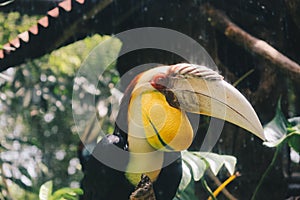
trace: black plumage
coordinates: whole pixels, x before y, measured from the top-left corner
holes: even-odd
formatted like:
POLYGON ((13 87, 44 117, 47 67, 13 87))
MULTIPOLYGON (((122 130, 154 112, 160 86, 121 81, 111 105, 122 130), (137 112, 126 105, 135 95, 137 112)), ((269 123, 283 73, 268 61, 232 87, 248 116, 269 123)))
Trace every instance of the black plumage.
MULTIPOLYGON (((128 200, 130 195, 134 190, 135 186, 130 183, 127 179, 124 171, 120 171, 111 168, 100 162, 96 157, 101 156, 109 156, 113 145, 126 151, 128 146, 126 138, 121 136, 125 134, 116 126, 114 134, 102 139, 97 145, 92 155, 84 165, 84 177, 81 184, 85 194, 81 198, 81 200, 124 200, 128 200)), ((153 186, 157 200, 171 200, 175 195, 182 176, 182 169, 180 152, 164 152, 164 162, 168 162, 169 159, 176 161, 165 167, 161 171, 157 179, 153 184, 153 186)), ((129 158, 109 158, 117 161, 122 160, 121 166, 122 165, 126 166, 129 158)))

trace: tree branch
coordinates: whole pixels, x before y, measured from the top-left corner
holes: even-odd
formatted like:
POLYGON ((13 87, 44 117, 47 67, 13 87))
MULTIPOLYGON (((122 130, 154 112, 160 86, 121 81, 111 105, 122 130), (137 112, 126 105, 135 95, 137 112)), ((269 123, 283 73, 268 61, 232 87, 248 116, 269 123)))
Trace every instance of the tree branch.
POLYGON ((223 33, 231 40, 236 44, 242 47, 249 52, 255 55, 268 61, 286 74, 291 76, 294 79, 300 78, 300 65, 295 62, 284 55, 277 50, 266 42, 251 35, 239 27, 230 20, 226 14, 210 5, 211 4, 206 4, 201 6, 201 10, 205 15, 212 26, 223 33))

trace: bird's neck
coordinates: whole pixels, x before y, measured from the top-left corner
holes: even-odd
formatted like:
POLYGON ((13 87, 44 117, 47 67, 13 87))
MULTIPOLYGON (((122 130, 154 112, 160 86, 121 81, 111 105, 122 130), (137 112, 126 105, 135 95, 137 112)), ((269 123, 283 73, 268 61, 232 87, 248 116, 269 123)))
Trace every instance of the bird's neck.
POLYGON ((129 146, 128 149, 130 153, 129 163, 127 167, 126 177, 133 185, 137 185, 141 178, 141 174, 145 174, 149 176, 152 181, 155 181, 157 178, 163 165, 164 158, 164 154, 162 151, 158 151, 151 146, 148 142, 146 138, 145 131, 143 127, 142 117, 140 96, 136 96, 138 97, 132 99, 129 108, 129 113, 135 113, 133 114, 129 114, 128 125, 128 142, 129 146))
POLYGON ((146 174, 151 180, 153 182, 156 180, 160 172, 163 165, 164 157, 164 153, 161 151, 157 151, 151 147, 145 139, 138 138, 132 137, 128 134, 128 143, 134 144, 134 146, 130 147, 129 145, 129 150, 130 154, 129 159, 129 163, 127 167, 126 174, 127 179, 134 185, 137 185, 141 179, 141 174, 146 174), (139 147, 143 147, 141 148, 139 150, 139 147))

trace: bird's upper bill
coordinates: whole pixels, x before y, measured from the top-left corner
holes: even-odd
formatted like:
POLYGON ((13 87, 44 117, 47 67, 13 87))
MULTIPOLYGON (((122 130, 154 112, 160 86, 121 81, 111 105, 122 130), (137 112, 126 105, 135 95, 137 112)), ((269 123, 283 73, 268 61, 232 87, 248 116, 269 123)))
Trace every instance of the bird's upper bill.
POLYGON ((144 72, 137 82, 133 92, 136 94, 146 90, 157 90, 164 95, 170 106, 188 112, 201 114, 225 120, 243 128, 254 134, 264 140, 263 129, 258 117, 251 105, 241 93, 230 84, 223 80, 223 77, 216 72, 204 66, 182 63, 174 65, 157 67, 144 72))

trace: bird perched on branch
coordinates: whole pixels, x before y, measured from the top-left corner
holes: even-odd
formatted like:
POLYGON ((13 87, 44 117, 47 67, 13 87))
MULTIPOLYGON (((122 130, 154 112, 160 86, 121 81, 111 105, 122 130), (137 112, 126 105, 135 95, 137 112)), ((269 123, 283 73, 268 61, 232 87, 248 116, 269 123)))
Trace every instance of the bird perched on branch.
POLYGON ((121 103, 119 112, 116 120, 114 133, 103 138, 96 146, 91 156, 84 167, 84 177, 82 181, 82 186, 84 191, 83 200, 105 200, 109 199, 116 200, 127 200, 140 180, 141 174, 145 174, 151 179, 157 200, 171 200, 175 195, 182 176, 181 156, 180 151, 187 149, 193 141, 194 135, 191 123, 187 117, 186 112, 201 114, 225 120, 246 129, 260 138, 264 139, 262 126, 253 108, 243 95, 231 85, 224 81, 222 76, 207 67, 190 64, 183 63, 175 65, 155 67, 136 76, 126 90, 121 103))

